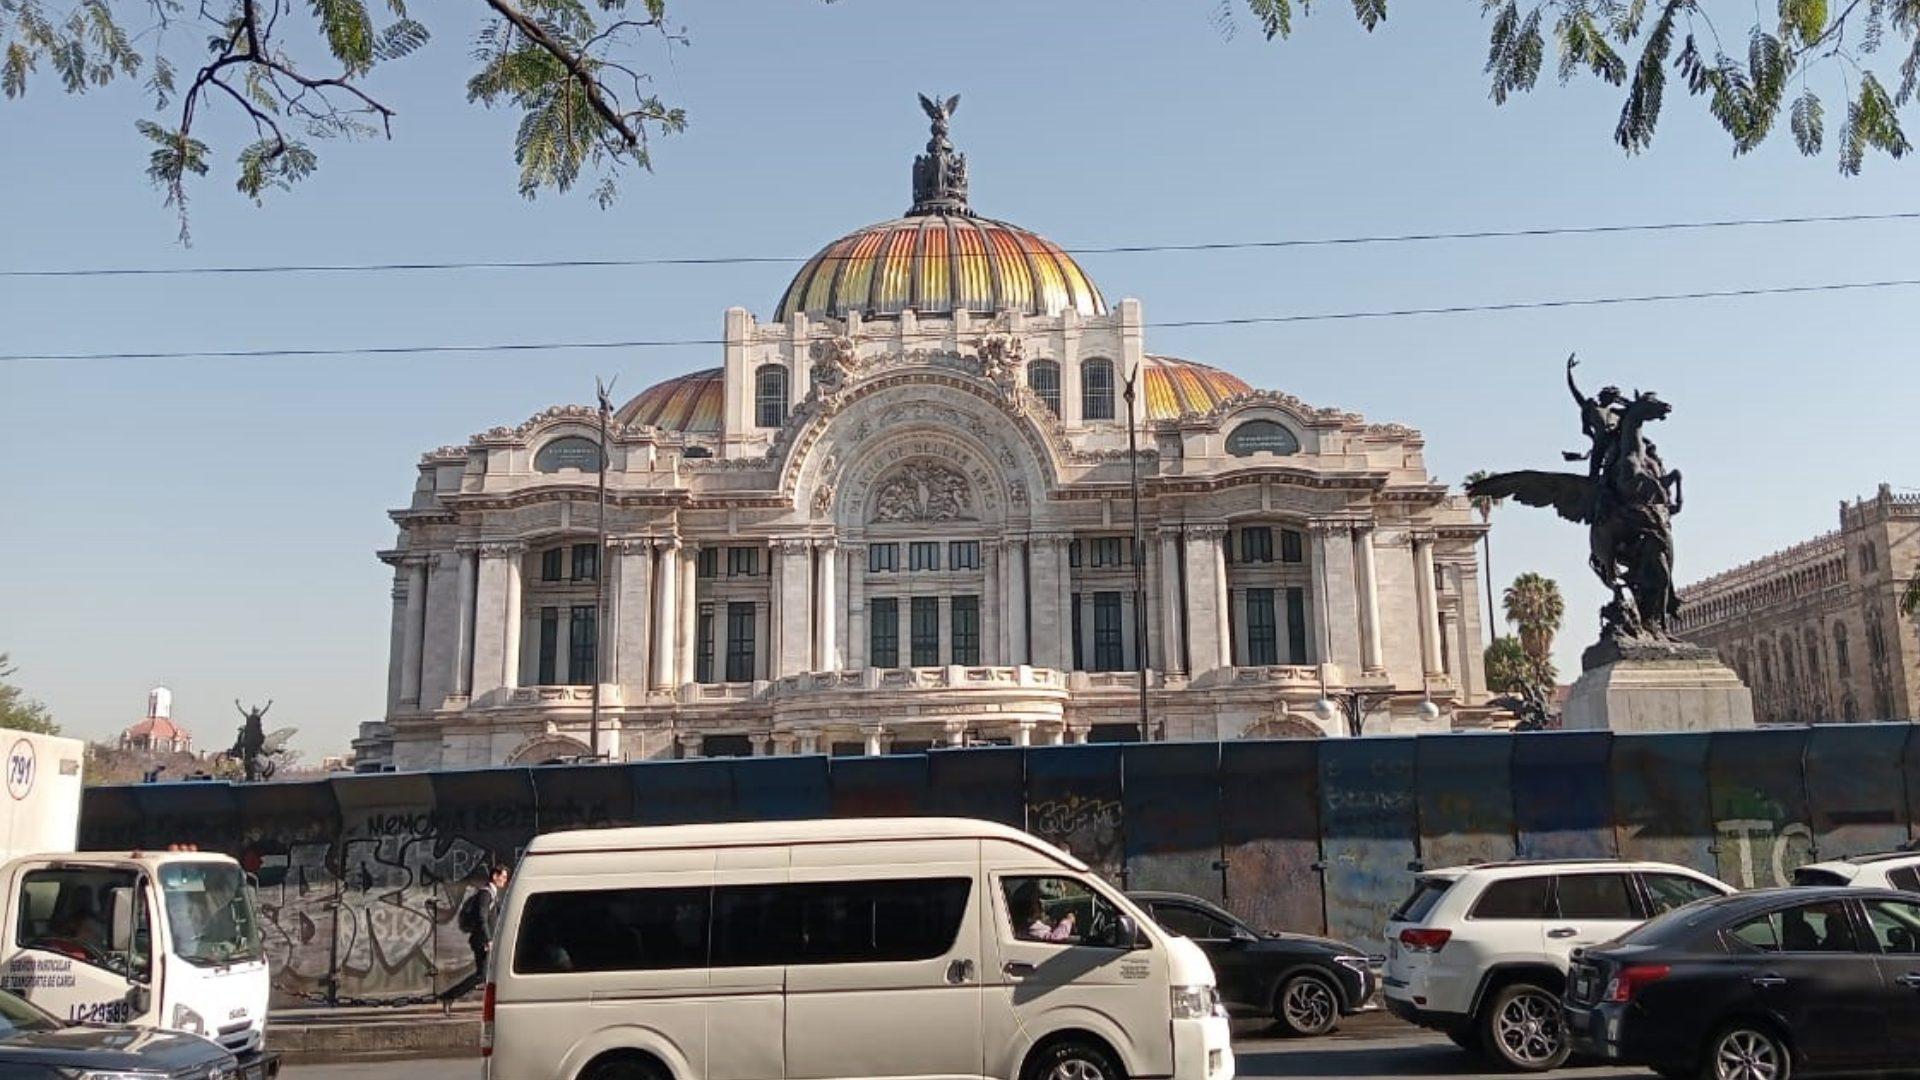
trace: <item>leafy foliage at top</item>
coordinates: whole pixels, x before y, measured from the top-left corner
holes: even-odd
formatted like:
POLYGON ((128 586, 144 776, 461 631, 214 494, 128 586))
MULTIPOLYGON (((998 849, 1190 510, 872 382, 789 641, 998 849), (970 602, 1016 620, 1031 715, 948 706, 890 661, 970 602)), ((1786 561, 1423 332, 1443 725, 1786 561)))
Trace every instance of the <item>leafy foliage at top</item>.
MULTIPOLYGON (((239 126, 235 182, 238 192, 258 202, 269 189, 287 189, 312 174, 320 163, 311 140, 392 134, 396 111, 368 86, 379 65, 400 61, 431 44, 430 28, 400 0, 209 0, 190 10, 181 0, 69 0, 71 6, 55 12, 46 0, 0 0, 0 94, 22 98, 37 78, 50 75, 70 94, 141 76, 158 116, 135 124, 150 145, 146 172, 180 214, 184 241, 189 181, 209 175, 213 151, 203 132, 216 112, 239 126)), ((649 139, 683 130, 686 115, 650 92, 640 56, 649 44, 669 48, 685 39, 666 22, 665 0, 470 0, 476 71, 468 85, 469 100, 520 111, 514 149, 523 196, 571 189, 589 169, 600 178, 594 193, 603 204, 612 199, 622 169, 650 167, 649 139)))
POLYGON ((0 727, 37 734, 58 735, 61 729, 42 702, 26 696, 24 690, 8 681, 16 670, 7 653, 0 653, 0 727))
MULTIPOLYGON (((1735 156, 1754 150, 1773 132, 1784 110, 1794 143, 1804 155, 1818 155, 1826 145, 1831 127, 1812 74, 1821 68, 1829 86, 1836 82, 1847 108, 1837 130, 1838 166, 1847 175, 1859 174, 1869 151, 1900 159, 1913 149, 1899 120, 1920 89, 1920 0, 1558 0, 1475 0, 1489 24, 1489 45, 1485 69, 1496 104, 1537 86, 1551 36, 1561 83, 1585 75, 1626 90, 1614 138, 1630 155, 1650 148, 1661 115, 1670 70, 1728 134, 1735 156), (1743 39, 1729 36, 1741 27, 1748 28, 1743 39)), ((1249 12, 1269 39, 1290 37, 1297 16, 1309 13, 1311 0, 1245 0, 1249 12)), ((1354 15, 1371 32, 1387 18, 1387 0, 1353 0, 1354 15)))

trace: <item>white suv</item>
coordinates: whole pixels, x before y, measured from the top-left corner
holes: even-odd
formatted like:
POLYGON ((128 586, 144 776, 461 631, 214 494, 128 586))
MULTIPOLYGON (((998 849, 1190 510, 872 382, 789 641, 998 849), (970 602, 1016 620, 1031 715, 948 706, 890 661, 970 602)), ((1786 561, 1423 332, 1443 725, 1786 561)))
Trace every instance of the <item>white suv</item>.
POLYGON ((1405 1020, 1443 1032, 1464 1048, 1481 1050, 1516 1070, 1537 1071, 1558 1067, 1569 1053, 1561 1022, 1561 995, 1572 949, 1608 941, 1652 916, 1693 901, 1734 892, 1731 886, 1689 869, 1663 863, 1589 860, 1493 863, 1429 871, 1418 875, 1412 894, 1393 914, 1385 929, 1389 952, 1382 992, 1388 1010, 1405 1020))
POLYGON ((1863 855, 1799 867, 1792 873, 1795 885, 1832 885, 1862 888, 1890 888, 1920 893, 1920 850, 1863 855))

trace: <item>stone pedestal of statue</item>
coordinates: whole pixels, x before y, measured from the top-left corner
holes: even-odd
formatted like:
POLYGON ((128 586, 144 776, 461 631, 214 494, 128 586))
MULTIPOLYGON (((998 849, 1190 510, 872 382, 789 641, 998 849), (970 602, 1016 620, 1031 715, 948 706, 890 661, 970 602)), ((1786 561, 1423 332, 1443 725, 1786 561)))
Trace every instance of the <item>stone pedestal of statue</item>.
POLYGON ((1617 732, 1706 731, 1755 727, 1751 691, 1712 649, 1680 642, 1604 640, 1583 653, 1583 673, 1574 685, 1563 711, 1562 728, 1569 730, 1609 730, 1617 732))

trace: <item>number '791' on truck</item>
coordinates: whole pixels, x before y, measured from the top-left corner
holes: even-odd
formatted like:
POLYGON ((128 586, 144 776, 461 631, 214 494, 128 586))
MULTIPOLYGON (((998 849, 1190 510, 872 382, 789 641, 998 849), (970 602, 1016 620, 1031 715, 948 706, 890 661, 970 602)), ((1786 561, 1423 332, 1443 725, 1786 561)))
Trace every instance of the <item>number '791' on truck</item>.
POLYGON ((191 850, 76 852, 84 745, 78 740, 0 730, 0 773, 7 790, 0 797, 0 986, 69 1022, 117 1023, 177 1030, 206 1037, 234 1052, 249 1080, 276 1074, 278 1059, 264 1048, 270 977, 248 881, 239 864, 228 856, 191 850))

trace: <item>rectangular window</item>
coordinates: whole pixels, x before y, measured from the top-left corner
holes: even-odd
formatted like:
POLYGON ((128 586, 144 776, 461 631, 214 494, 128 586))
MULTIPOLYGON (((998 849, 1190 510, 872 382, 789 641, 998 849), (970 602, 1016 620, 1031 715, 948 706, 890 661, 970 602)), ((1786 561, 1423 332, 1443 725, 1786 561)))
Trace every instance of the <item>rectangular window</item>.
POLYGON ((1081 594, 1075 592, 1071 597, 1071 642, 1072 666, 1074 670, 1085 670, 1083 640, 1083 618, 1081 600, 1081 594))
POLYGON ((1078 568, 1082 566, 1082 549, 1080 540, 1074 539, 1069 542, 1069 563, 1071 568, 1078 568))
POLYGON ((712 604, 702 604, 698 608, 696 642, 696 662, 695 681, 702 684, 713 683, 714 641, 714 609, 712 604))
POLYGON ((894 598, 876 598, 869 601, 869 666, 877 668, 894 668, 899 666, 899 620, 898 601, 894 598))
POLYGON ((559 581, 564 579, 564 563, 566 552, 564 548, 554 548, 543 552, 541 558, 541 580, 546 581, 559 581))
POLYGON ((949 545, 949 569, 965 570, 980 569, 980 545, 978 541, 952 541, 949 545))
POLYGON ((1305 589, 1300 587, 1290 587, 1286 592, 1289 664, 1300 665, 1308 663, 1307 644, 1305 589))
POLYGON ((1281 562, 1296 564, 1303 562, 1303 538, 1300 532, 1293 530, 1283 530, 1281 534, 1281 562))
POLYGON ((947 878, 766 885, 724 886, 715 889, 711 959, 713 967, 771 966, 921 961, 941 957, 952 949, 966 914, 972 886, 971 878, 947 878))
POLYGON ((939 570, 939 545, 937 541, 925 541, 923 542, 911 542, 909 546, 909 570, 916 571, 939 570))
POLYGON ((727 607, 727 640, 725 672, 727 682, 748 682, 754 680, 755 652, 755 604, 751 602, 730 602, 727 607))
POLYGON ((1247 662, 1255 667, 1279 664, 1274 590, 1269 588, 1251 588, 1246 591, 1247 617, 1247 662))
POLYGON ((754 576, 758 574, 758 562, 759 548, 737 546, 728 548, 728 576, 754 576))
POLYGON ((1093 548, 1092 565, 1096 567, 1124 565, 1126 561, 1122 538, 1118 537, 1099 537, 1092 540, 1093 548))
POLYGON ((713 579, 718 577, 720 549, 708 547, 699 549, 697 556, 697 576, 702 579, 713 579))
POLYGON ((537 669, 537 685, 553 685, 557 683, 557 667, 559 616, 557 607, 542 607, 540 611, 537 669))
POLYGON ((1628 875, 1615 873, 1561 874, 1556 880, 1555 891, 1559 917, 1565 919, 1588 919, 1622 921, 1637 921, 1643 918, 1628 875))
POLYGON ((951 662, 958 665, 975 665, 980 663, 980 623, 979 598, 976 594, 951 597, 951 662))
POLYGON ((911 665, 917 667, 936 666, 940 664, 939 649, 939 602, 937 597, 912 597, 911 602, 911 665))
POLYGON ((1124 668, 1121 592, 1104 591, 1094 594, 1094 671, 1116 671, 1124 668))
MULTIPOLYGON (((27 872, 19 885, 19 921, 16 929, 20 945, 121 974, 149 975, 151 936, 140 875, 132 871, 90 867, 58 867, 27 872)), ((212 899, 206 892, 186 893, 169 890, 169 899, 212 899)), ((31 970, 34 959, 15 960, 8 976, 14 976, 22 962, 31 970)), ((41 972, 51 971, 54 960, 41 960, 41 972)), ((239 885, 238 869, 232 871, 235 885, 239 885)), ((197 963, 205 957, 183 957, 197 963)), ((252 956, 259 956, 256 938, 252 956)))
POLYGON ((1271 527, 1248 527, 1241 530, 1241 563, 1268 563, 1273 562, 1272 531, 1271 527))
POLYGON ((599 548, 597 544, 574 544, 571 550, 571 569, 570 578, 574 581, 591 581, 597 579, 599 548))
POLYGON ((743 758, 753 756, 753 744, 750 736, 742 734, 708 734, 701 741, 700 756, 704 758, 743 758))
POLYGON ((868 545, 869 563, 868 569, 870 573, 888 573, 898 571, 898 545, 894 543, 876 543, 868 545))
POLYGON ((704 968, 708 963, 711 889, 707 887, 618 889, 535 893, 526 900, 514 953, 514 972, 525 974, 634 971, 704 968))
POLYGON ((1537 920, 1551 918, 1551 890, 1552 878, 1543 876, 1498 880, 1488 885, 1469 913, 1470 919, 1514 919, 1537 920))
POLYGON ((569 634, 569 682, 577 685, 597 682, 596 655, 596 629, 595 608, 591 605, 576 605, 571 608, 569 634))

